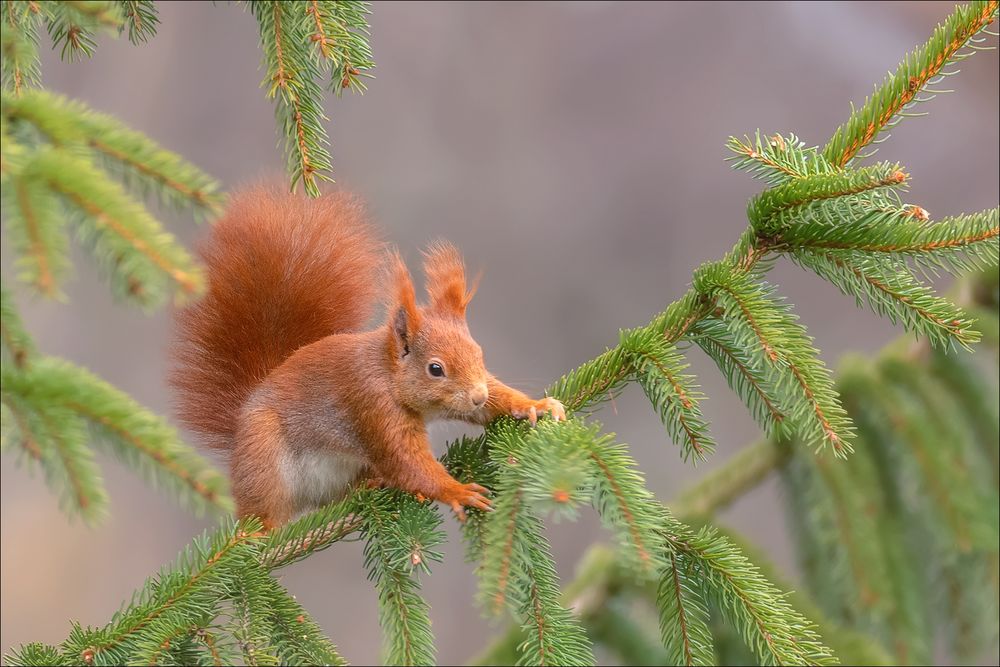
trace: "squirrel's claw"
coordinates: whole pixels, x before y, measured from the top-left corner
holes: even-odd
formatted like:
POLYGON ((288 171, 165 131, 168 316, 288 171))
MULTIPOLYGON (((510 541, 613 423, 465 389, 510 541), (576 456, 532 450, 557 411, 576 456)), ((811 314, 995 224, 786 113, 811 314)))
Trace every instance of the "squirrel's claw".
POLYGON ((478 484, 474 483, 470 483, 466 485, 466 489, 488 496, 492 494, 491 490, 478 484))
POLYGON ((475 483, 457 484, 453 489, 449 489, 443 496, 438 498, 450 506, 459 520, 464 523, 468 517, 464 508, 469 507, 485 511, 493 511, 492 502, 485 496, 491 492, 487 488, 475 483))
POLYGON ((526 409, 516 409, 512 411, 512 416, 521 419, 528 419, 529 423, 533 426, 537 425, 538 417, 547 413, 556 421, 566 421, 566 416, 565 409, 561 402, 551 397, 546 397, 529 405, 526 409))
POLYGON ((548 404, 548 410, 555 421, 566 421, 566 416, 565 409, 561 402, 555 399, 547 398, 545 400, 548 404))

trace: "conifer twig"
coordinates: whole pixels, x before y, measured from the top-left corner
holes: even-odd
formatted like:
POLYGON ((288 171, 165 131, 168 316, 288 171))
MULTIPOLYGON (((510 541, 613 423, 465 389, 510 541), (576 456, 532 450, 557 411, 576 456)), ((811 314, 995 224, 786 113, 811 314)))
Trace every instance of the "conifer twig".
POLYGON ((960 52, 976 35, 995 20, 1000 3, 995 0, 987 0, 957 6, 953 14, 937 27, 929 41, 904 59, 898 69, 886 79, 860 109, 854 111, 847 122, 839 127, 823 151, 825 158, 838 168, 844 168, 860 150, 872 142, 879 134, 892 127, 899 120, 898 116, 914 102, 919 101, 918 94, 930 84, 949 74, 945 69, 950 65, 969 56, 960 52))

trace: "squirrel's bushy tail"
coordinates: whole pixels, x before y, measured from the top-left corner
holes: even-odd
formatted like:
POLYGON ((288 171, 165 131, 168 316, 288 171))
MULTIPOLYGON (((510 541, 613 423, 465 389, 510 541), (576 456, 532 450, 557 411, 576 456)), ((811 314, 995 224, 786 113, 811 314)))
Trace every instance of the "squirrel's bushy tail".
POLYGON ((378 301, 378 273, 382 260, 382 245, 365 219, 362 204, 347 194, 337 193, 315 200, 262 186, 233 195, 227 210, 199 251, 208 275, 208 291, 202 299, 178 313, 174 362, 169 381, 176 391, 178 414, 183 423, 204 437, 207 446, 224 450, 231 447, 240 410, 256 386, 297 349, 331 334, 361 329, 378 301))

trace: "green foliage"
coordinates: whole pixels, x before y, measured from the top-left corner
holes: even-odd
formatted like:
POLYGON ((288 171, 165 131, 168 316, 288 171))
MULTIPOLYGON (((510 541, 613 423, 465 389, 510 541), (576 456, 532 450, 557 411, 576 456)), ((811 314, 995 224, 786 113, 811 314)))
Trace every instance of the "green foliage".
MULTIPOLYGON (((275 98, 279 133, 284 142, 292 188, 301 180, 308 195, 319 196, 319 181, 329 180, 332 167, 324 109, 325 87, 340 95, 345 90, 363 93, 374 66, 368 21, 370 3, 353 0, 248 0, 247 4, 258 23, 266 77, 262 83, 269 98, 275 98)), ((159 22, 157 6, 152 0, 2 0, 2 88, 16 97, 41 84, 38 54, 38 30, 44 26, 61 59, 73 61, 94 55, 99 33, 126 34, 133 44, 142 45, 154 36, 159 22)), ((120 145, 91 146, 113 161, 123 159, 138 180, 154 180, 153 190, 159 195, 169 195, 171 185, 190 185, 181 177, 172 184, 161 180, 163 176, 180 176, 185 172, 179 163, 156 165, 140 158, 150 156, 148 140, 136 133, 128 133, 115 120, 102 128, 102 137, 109 138, 119 132, 120 145)), ((186 196, 195 198, 199 192, 194 188, 186 196)), ((210 198, 211 191, 200 192, 210 198)))
POLYGON ((836 662, 813 630, 811 625, 783 599, 782 595, 732 543, 707 528, 695 533, 673 520, 669 528, 668 543, 673 551, 685 555, 705 588, 708 597, 713 599, 732 625, 736 627, 761 664, 832 664, 836 662))
POLYGON ((782 404, 784 399, 781 394, 780 376, 774 373, 764 350, 756 346, 747 346, 722 319, 707 316, 692 327, 692 338, 717 365, 731 387, 746 404, 751 414, 765 432, 776 437, 791 433, 791 422, 788 409, 782 404))
POLYGON ((483 529, 482 569, 480 575, 482 604, 493 614, 509 609, 525 632, 518 656, 518 665, 554 664, 595 665, 590 642, 579 622, 561 603, 558 579, 548 543, 544 536, 542 523, 529 505, 522 489, 525 471, 520 461, 525 444, 521 425, 505 419, 487 434, 491 457, 500 470, 494 491, 497 496, 495 507, 483 529))
POLYGON ((923 46, 906 56, 896 71, 887 77, 860 109, 852 109, 852 114, 848 121, 839 127, 822 152, 826 160, 839 168, 851 162, 862 148, 870 144, 883 142, 887 136, 876 141, 877 137, 893 127, 903 118, 914 115, 911 110, 914 104, 932 99, 939 92, 932 88, 945 78, 958 72, 951 67, 980 49, 982 39, 976 36, 996 19, 999 3, 995 0, 982 1, 977 0, 966 5, 959 5, 951 15, 935 29, 929 41, 923 46), (920 97, 921 93, 930 93, 925 97, 920 97))
POLYGON ((5 161, 4 180, 12 185, 4 189, 4 207, 15 249, 19 252, 20 277, 44 295, 59 296, 59 282, 68 266, 65 221, 71 220, 83 245, 90 250, 110 280, 113 292, 123 300, 147 307, 160 306, 172 288, 191 296, 200 292, 204 281, 190 256, 126 190, 96 165, 99 158, 144 193, 156 192, 166 204, 208 212, 216 212, 221 201, 213 180, 177 156, 162 149, 146 137, 122 127, 115 119, 92 112, 81 104, 37 90, 17 96, 3 95, 3 119, 10 132, 10 161, 5 161))
POLYGON ((714 292, 722 321, 726 322, 739 345, 763 351, 772 380, 778 390, 779 404, 786 407, 788 419, 806 444, 814 446, 831 446, 839 456, 851 451, 847 439, 851 433, 848 419, 839 403, 830 372, 819 358, 804 327, 798 324, 789 307, 774 297, 774 288, 728 270, 723 265, 709 265, 699 270, 695 277, 695 285, 714 292))
POLYGON ((121 6, 122 22, 119 28, 119 34, 127 30, 129 40, 134 44, 145 43, 155 35, 156 27, 159 23, 158 12, 155 2, 151 0, 118 0, 121 6))
MULTIPOLYGON (((218 212, 222 199, 212 178, 143 135, 82 104, 38 90, 37 31, 43 22, 65 57, 92 53, 97 30, 127 27, 132 41, 145 41, 156 27, 155 7, 150 2, 16 2, 4 2, 3 26, 2 165, 0 172, 5 229, 14 251, 18 278, 46 297, 65 298, 60 288, 69 270, 70 229, 97 260, 118 299, 150 309, 163 304, 170 295, 196 295, 204 288, 201 273, 190 256, 144 207, 140 199, 155 195, 165 206, 206 215, 218 212)), ((108 500, 88 443, 102 446, 195 512, 232 509, 224 477, 184 443, 166 422, 79 366, 37 354, 19 320, 11 292, 2 290, 3 358, 3 435, 5 448, 16 449, 29 467, 39 466, 67 512, 94 523, 104 514, 108 500)))
POLYGON ((62 2, 51 2, 36 3, 45 15, 47 29, 54 48, 60 50, 61 57, 72 61, 84 56, 91 57, 96 49, 95 33, 100 30, 118 30, 122 24, 122 6, 111 0, 73 0, 62 2))
POLYGON ((428 561, 441 561, 441 555, 433 549, 445 540, 440 527, 441 518, 436 510, 402 492, 385 490, 366 490, 355 494, 352 501, 365 516, 360 529, 367 540, 364 553, 366 568, 378 591, 379 607, 379 621, 384 633, 384 655, 386 663, 396 665, 423 665, 435 662, 428 603, 419 595, 419 585, 411 575, 417 568, 429 572, 428 561))
POLYGON ((698 402, 705 397, 692 385, 693 376, 683 374, 688 366, 683 356, 675 347, 664 342, 661 335, 647 330, 640 330, 629 335, 621 344, 630 354, 637 381, 667 427, 673 441, 681 444, 683 460, 705 460, 714 450, 715 444, 707 434, 708 426, 698 407, 698 402))
MULTIPOLYGON (((1000 496, 996 468, 996 406, 1000 399, 995 382, 985 382, 982 365, 910 342, 891 346, 874 362, 853 358, 845 362, 839 385, 858 430, 858 453, 839 465, 795 452, 783 475, 788 505, 809 590, 831 618, 878 638, 899 663, 924 664, 931 659, 936 634, 948 642, 953 654, 970 661, 995 646, 998 622, 996 576, 1000 538, 1000 496), (941 624, 932 620, 943 615, 949 622, 941 624)), ((997 309, 993 304, 989 318, 997 320, 997 309)), ((977 279, 988 284, 989 275, 977 279)))
MULTIPOLYGON (((689 290, 643 326, 620 331, 619 344, 555 382, 550 393, 567 404, 570 422, 540 421, 535 428, 501 417, 480 437, 454 442, 443 461, 456 477, 492 488, 494 512, 471 511, 463 528, 470 560, 479 561, 480 601, 488 613, 509 613, 516 625, 490 655, 518 664, 594 664, 595 643, 633 663, 711 664, 720 657, 766 664, 832 664, 831 645, 848 660, 876 662, 922 662, 932 656, 934 617, 948 614, 942 631, 961 656, 995 642, 999 511, 995 447, 996 401, 967 399, 975 370, 922 348, 915 359, 898 350, 835 383, 808 334, 764 276, 782 254, 943 350, 976 342, 973 318, 923 284, 916 275, 998 265, 997 209, 930 222, 924 209, 902 203, 907 174, 893 162, 847 169, 857 152, 900 118, 921 88, 944 70, 996 15, 997 2, 962 6, 821 151, 790 135, 729 140, 735 167, 762 178, 769 186, 748 204, 749 226, 725 258, 698 268, 689 290), (683 522, 650 495, 627 447, 582 418, 633 381, 642 388, 686 460, 706 458, 713 449, 684 354, 693 342, 711 357, 772 439, 747 449, 680 499, 683 522), (691 527, 781 466, 810 593, 787 597, 738 542, 711 527, 691 527), (578 579, 562 592, 545 530, 545 518, 571 519, 589 503, 612 534, 618 550, 585 560, 578 579), (636 604, 658 620, 642 626, 636 604), (859 451, 849 458, 854 428, 859 451), (958 399, 942 397, 958 385, 958 399)), ((265 535, 255 521, 223 525, 146 583, 106 627, 74 629, 60 647, 28 644, 7 657, 12 664, 49 662, 100 664, 343 664, 332 644, 269 573, 357 533, 365 542, 365 566, 378 594, 386 661, 396 664, 426 664, 435 660, 430 618, 416 576, 440 558, 441 518, 435 507, 398 491, 361 488, 349 497, 265 535)), ((143 2, 64 3, 37 13, 30 3, 5 5, 3 147, 4 201, 22 278, 53 295, 66 267, 65 210, 122 297, 147 305, 161 304, 171 286, 197 294, 198 273, 147 212, 96 164, 170 206, 212 211, 214 186, 199 172, 108 117, 26 87, 37 83, 37 28, 44 22, 66 56, 91 52, 95 30, 108 26, 144 42, 156 26, 155 8, 143 2)), ((220 497, 199 464, 162 423, 80 368, 36 355, 3 293, 3 439, 37 460, 69 506, 90 519, 104 502, 83 427, 137 466, 153 461, 144 473, 203 504, 220 497)), ((292 181, 314 196, 330 169, 321 79, 339 89, 363 90, 362 72, 372 67, 364 2, 249 2, 260 31, 268 95, 275 98, 292 181)), ((995 339, 997 290, 978 287, 969 313, 986 314, 984 332, 995 339)))
POLYGON ((800 229, 815 221, 853 219, 855 211, 868 208, 891 207, 899 204, 892 188, 905 184, 906 176, 898 164, 881 163, 851 171, 835 171, 807 175, 770 188, 752 199, 748 206, 748 218, 759 235, 770 236, 792 227, 800 229))
POLYGON ((148 580, 128 604, 101 628, 84 628, 75 623, 68 639, 57 647, 29 643, 4 658, 13 665, 44 664, 228 664, 341 665, 346 664, 304 609, 275 581, 261 561, 267 539, 256 521, 235 523, 227 520, 219 529, 196 540, 173 564, 148 580))
POLYGON ((2 75, 2 88, 19 94, 27 87, 39 86, 41 78, 38 55, 38 32, 42 19, 39 4, 21 0, 4 0, 2 9, 3 16, 0 20, 0 52, 2 52, 2 64, 0 68, 2 75))
POLYGON ((661 613, 660 623, 663 643, 670 650, 669 663, 675 665, 714 665, 711 634, 708 625, 709 616, 694 563, 685 555, 671 553, 670 564, 660 584, 657 603, 661 613))
POLYGON ((832 173, 836 170, 820 155, 816 147, 810 148, 793 133, 785 137, 777 134, 763 140, 758 129, 752 141, 748 136, 741 139, 731 136, 726 146, 736 155, 726 159, 732 162, 735 169, 746 171, 756 177, 766 181, 770 186, 777 186, 790 181, 812 175, 832 173))
POLYGON ((368 41, 368 4, 361 2, 335 2, 328 0, 251 0, 248 7, 258 22, 266 75, 261 86, 267 90, 268 97, 276 99, 276 113, 280 131, 285 141, 288 170, 291 175, 293 189, 301 179, 307 195, 320 195, 318 180, 331 180, 327 173, 332 169, 328 136, 323 124, 327 120, 322 107, 324 92, 320 81, 329 71, 335 91, 347 88, 363 93, 365 87, 360 78, 362 72, 374 66, 368 41))

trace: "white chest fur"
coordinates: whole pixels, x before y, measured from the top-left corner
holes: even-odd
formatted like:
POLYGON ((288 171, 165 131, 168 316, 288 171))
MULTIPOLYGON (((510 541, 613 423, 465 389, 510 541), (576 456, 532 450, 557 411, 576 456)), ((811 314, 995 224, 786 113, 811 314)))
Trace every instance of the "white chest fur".
POLYGON ((339 451, 309 450, 295 453, 286 453, 279 464, 283 479, 293 498, 296 513, 313 509, 344 496, 350 484, 355 481, 366 464, 362 458, 339 451))

